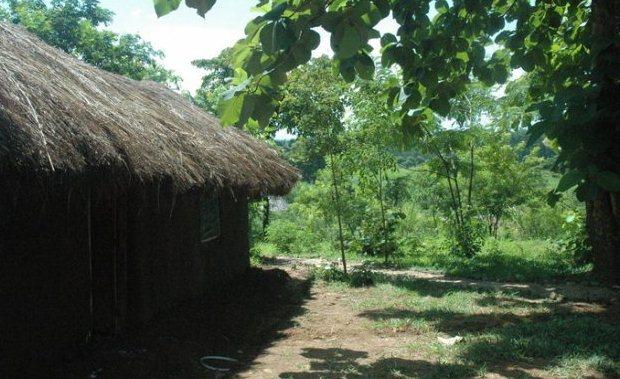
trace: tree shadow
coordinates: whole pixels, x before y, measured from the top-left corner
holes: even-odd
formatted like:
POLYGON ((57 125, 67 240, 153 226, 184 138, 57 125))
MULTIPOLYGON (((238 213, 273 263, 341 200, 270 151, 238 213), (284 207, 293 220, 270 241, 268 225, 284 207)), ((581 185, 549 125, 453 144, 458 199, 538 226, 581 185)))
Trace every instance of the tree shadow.
POLYGON ((417 293, 421 296, 427 296, 440 298, 457 291, 468 291, 483 294, 490 294, 500 292, 508 293, 529 300, 536 300, 552 298, 559 298, 568 300, 591 301, 608 303, 610 299, 617 298, 620 294, 618 289, 596 286, 588 286, 566 283, 562 284, 516 283, 491 282, 454 277, 436 278, 416 278, 406 274, 398 273, 386 273, 374 272, 373 277, 378 284, 383 283, 417 293))
POLYGON ((435 363, 422 360, 410 360, 398 358, 382 358, 372 362, 367 362, 367 352, 347 349, 331 348, 322 349, 316 348, 304 348, 302 355, 310 360, 310 365, 308 369, 300 372, 286 372, 279 375, 280 378, 289 379, 352 378, 386 378, 409 377, 440 378, 468 378, 475 377, 476 373, 470 368, 464 365, 457 364, 435 363))
MULTIPOLYGON (((487 367, 503 375, 527 366, 543 369, 554 368, 569 360, 591 360, 596 369, 606 375, 620 375, 617 363, 620 359, 620 348, 617 343, 620 339, 619 313, 617 307, 605 307, 582 309, 571 304, 551 303, 546 309, 533 311, 528 313, 513 313, 506 310, 501 312, 470 314, 440 309, 419 311, 394 307, 364 311, 359 316, 375 321, 396 320, 407 322, 424 319, 436 332, 465 337, 462 343, 454 347, 457 358, 471 368, 487 367)), ((494 296, 482 301, 487 304, 497 301, 505 301, 494 296)), ((524 371, 518 375, 525 375, 524 371)))
MULTIPOLYGON (((231 370, 243 370, 265 349, 284 336, 284 330, 294 325, 293 319, 305 312, 304 303, 310 299, 311 280, 307 279, 292 278, 284 271, 278 269, 270 270, 251 269, 234 283, 220 286, 202 298, 178 303, 174 307, 158 315, 142 329, 117 338, 99 338, 96 344, 57 356, 53 360, 40 357, 38 361, 29 360, 23 364, 6 366, 11 377, 114 378, 206 378, 222 376, 202 366, 199 358, 211 355, 230 357, 238 360, 239 364, 229 363, 231 370)), ((0 367, 7 361, 0 356, 0 367)))
POLYGON ((437 331, 452 335, 460 335, 481 332, 510 324, 513 324, 535 319, 536 315, 527 316, 519 316, 509 312, 482 314, 473 315, 443 310, 439 309, 433 310, 417 311, 398 308, 385 308, 385 309, 365 311, 359 314, 362 317, 375 321, 380 321, 393 319, 408 320, 423 320, 431 322, 433 326, 437 331))
POLYGON ((441 279, 413 278, 407 275, 396 275, 390 274, 374 273, 373 277, 377 284, 384 283, 419 294, 421 296, 427 296, 439 298, 455 292, 464 290, 484 294, 495 293, 499 291, 507 291, 513 294, 526 298, 532 299, 540 297, 540 286, 522 285, 510 286, 512 285, 497 285, 466 279, 451 278, 441 279))

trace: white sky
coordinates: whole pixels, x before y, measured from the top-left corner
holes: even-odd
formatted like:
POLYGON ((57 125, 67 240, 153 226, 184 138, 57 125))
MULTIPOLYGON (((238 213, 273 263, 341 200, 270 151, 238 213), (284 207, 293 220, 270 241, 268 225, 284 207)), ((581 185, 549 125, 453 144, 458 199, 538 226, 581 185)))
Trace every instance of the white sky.
MULTIPOLYGON (((218 0, 214 7, 204 19, 196 14, 194 10, 186 7, 183 0, 178 10, 158 19, 155 13, 152 0, 101 0, 100 5, 115 12, 114 22, 108 28, 118 33, 138 34, 157 49, 163 51, 166 55, 162 63, 167 68, 171 69, 181 76, 183 80, 181 87, 193 93, 200 85, 204 71, 195 68, 190 62, 197 59, 215 57, 225 48, 231 46, 238 40, 244 37, 244 26, 258 14, 250 10, 257 0, 218 0)), ((321 30, 321 45, 314 51, 313 56, 331 55, 328 35, 321 30)), ((394 20, 386 19, 376 27, 381 33, 390 32, 394 33, 397 27, 394 20)), ((292 137, 280 130, 277 137, 286 139, 292 137)), ((380 40, 376 39, 370 42, 377 52, 380 40)), ((489 46, 486 53, 490 55, 497 47, 489 46)), ((503 95, 503 86, 495 90, 498 96, 503 95)), ((521 76, 522 72, 515 72, 512 78, 521 76)), ((430 17, 434 16, 434 8, 431 7, 430 17)))
POLYGON ((199 87, 203 73, 191 65, 192 60, 217 56, 222 49, 232 45, 239 39, 243 37, 243 30, 246 23, 257 15, 250 12, 250 8, 253 1, 243 0, 220 0, 204 20, 191 9, 182 4, 178 10, 158 19, 155 13, 152 0, 101 0, 101 6, 115 12, 114 23, 108 27, 118 33, 127 33, 138 34, 144 39, 150 42, 155 48, 164 52, 166 56, 162 63, 168 68, 173 70, 183 78, 182 88, 192 92, 199 87))
MULTIPOLYGON (((183 78, 182 88, 193 92, 200 86, 201 78, 204 73, 191 65, 191 61, 202 58, 209 58, 217 56, 221 50, 232 45, 244 36, 244 25, 259 14, 251 12, 252 6, 256 4, 256 0, 219 0, 204 19, 197 15, 194 10, 187 8, 183 1, 178 10, 158 19, 153 8, 152 0, 101 0, 100 5, 115 12, 114 22, 108 27, 118 33, 127 33, 138 34, 153 45, 156 49, 161 50, 167 55, 162 64, 173 70, 183 78)), ((313 55, 330 54, 329 40, 325 33, 321 33, 322 39, 321 44, 313 55)), ((387 20, 378 25, 380 32, 395 31, 396 25, 393 20, 387 20)), ((372 45, 378 49, 379 41, 374 39, 372 45)))
MULTIPOLYGON (((236 41, 244 37, 244 28, 249 21, 258 15, 250 9, 256 4, 257 0, 219 0, 204 19, 196 14, 194 10, 186 7, 183 0, 178 10, 158 19, 155 13, 152 0, 101 0, 100 5, 115 12, 114 22, 108 28, 118 33, 138 34, 155 48, 165 53, 163 63, 166 68, 171 69, 184 79, 180 87, 193 93, 200 85, 204 71, 197 69, 191 64, 192 60, 216 57, 224 48, 232 46, 236 41)), ((331 55, 328 35, 321 31, 321 45, 313 52, 313 56, 331 55)), ((395 32, 397 25, 392 19, 382 21, 377 28, 382 32, 395 32)), ((295 137, 282 130, 276 133, 276 139, 290 139, 295 137)), ((370 43, 376 50, 380 46, 377 38, 370 43)))

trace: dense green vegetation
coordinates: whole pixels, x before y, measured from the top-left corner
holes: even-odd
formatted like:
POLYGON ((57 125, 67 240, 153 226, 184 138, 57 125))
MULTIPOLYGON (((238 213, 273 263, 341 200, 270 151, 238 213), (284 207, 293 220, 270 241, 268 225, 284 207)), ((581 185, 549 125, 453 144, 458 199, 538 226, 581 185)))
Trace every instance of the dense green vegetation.
POLYGON ((524 281, 557 278, 584 274, 591 269, 589 250, 584 225, 584 208, 571 192, 552 207, 546 203, 546 193, 557 185, 559 175, 552 170, 556 147, 546 139, 527 146, 521 124, 518 100, 529 80, 527 76, 514 80, 506 87, 490 89, 475 83, 460 97, 453 100, 452 112, 445 118, 438 118, 436 125, 404 152, 402 141, 406 136, 389 127, 389 114, 376 90, 382 81, 394 79, 390 71, 379 71, 374 82, 359 80, 348 86, 334 77, 323 57, 293 72, 277 118, 277 126, 299 135, 296 139, 279 143, 286 157, 303 170, 304 181, 288 196, 289 208, 283 212, 270 213, 270 223, 263 223, 261 210, 265 203, 257 204, 255 250, 266 255, 277 253, 305 257, 335 258, 344 252, 349 259, 381 261, 399 265, 433 268, 455 275, 477 278, 524 281), (331 123, 328 135, 316 135, 312 126, 326 118, 324 109, 341 110, 331 123), (416 160, 402 160, 403 156, 415 156, 416 160))
MULTIPOLYGON (((563 193, 574 188, 577 198, 587 204, 586 221, 592 246, 595 271, 603 279, 616 283, 620 266, 620 214, 616 205, 620 200, 620 131, 616 126, 618 117, 620 44, 617 37, 620 33, 620 7, 616 1, 596 0, 556 0, 552 1, 508 0, 334 0, 258 0, 256 6, 263 12, 245 27, 246 37, 233 46, 232 63, 234 70, 233 85, 220 102, 219 115, 224 123, 253 128, 270 126, 286 98, 287 81, 295 78, 290 72, 308 63, 320 42, 319 27, 329 33, 335 71, 347 82, 373 78, 376 70, 371 39, 381 39, 381 66, 397 73, 397 80, 385 80, 379 88, 386 94, 391 121, 406 136, 429 141, 422 149, 433 150, 448 187, 453 210, 450 232, 461 254, 471 256, 479 248, 469 202, 471 181, 460 175, 467 161, 459 157, 457 167, 453 158, 469 146, 471 163, 471 142, 454 144, 452 134, 436 128, 438 117, 447 117, 462 112, 458 99, 472 90, 472 84, 481 83, 486 87, 507 82, 518 68, 528 73, 528 88, 521 97, 520 123, 528 129, 530 143, 545 135, 557 148, 554 167, 563 175, 548 196, 549 203, 557 202, 563 193), (397 25, 395 33, 377 31, 377 26, 383 19, 392 19, 397 25)), ((343 189, 339 185, 339 168, 343 164, 329 154, 335 198, 334 209, 338 222, 342 250, 343 189)), ((490 221, 502 219, 511 199, 500 199, 500 205, 487 202, 490 221)), ((181 0, 154 0, 156 12, 160 17, 178 8, 181 0)), ((215 0, 185 0, 186 5, 196 9, 202 15, 214 6, 215 0)), ((324 123, 314 124, 316 136, 324 123)), ((333 124, 328 123, 324 133, 330 134, 333 124)), ((384 233, 389 229, 383 218, 381 226, 384 233)), ((475 114, 470 112, 467 118, 475 122, 475 114)), ((499 227, 490 224, 492 232, 499 227)))
MULTIPOLYGON (((524 112, 530 75, 513 79, 503 86, 488 87, 474 81, 463 94, 451 100, 451 111, 444 117, 435 117, 422 133, 413 135, 392 125, 393 112, 384 104, 388 95, 380 89, 388 82, 398 81, 393 70, 379 69, 371 82, 360 78, 349 85, 333 73, 327 57, 314 59, 294 71, 283 89, 280 108, 267 127, 250 131, 272 140, 275 131, 284 129, 296 136, 293 140, 276 141, 286 158, 300 169, 303 181, 287 199, 290 207, 284 212, 271 212, 264 201, 255 205, 253 214, 255 253, 266 255, 284 254, 302 257, 380 261, 398 265, 423 267, 474 278, 525 281, 555 279, 570 276, 581 276, 591 270, 591 256, 584 225, 585 209, 570 191, 553 206, 548 205, 548 193, 558 185, 559 176, 553 168, 559 149, 550 139, 528 141, 527 124, 536 114, 524 112)), ((226 51, 217 58, 200 62, 208 73, 194 100, 213 113, 217 97, 224 93, 225 79, 232 72, 230 51, 226 51)))

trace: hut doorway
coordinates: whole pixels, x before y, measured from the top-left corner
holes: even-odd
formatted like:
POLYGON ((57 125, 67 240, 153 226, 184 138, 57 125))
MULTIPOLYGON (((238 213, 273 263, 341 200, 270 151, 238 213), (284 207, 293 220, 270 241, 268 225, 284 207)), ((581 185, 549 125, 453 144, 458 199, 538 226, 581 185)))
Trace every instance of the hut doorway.
POLYGON ((96 336, 107 336, 118 334, 123 327, 126 303, 127 241, 127 217, 126 197, 109 194, 104 194, 95 198, 91 198, 90 211, 90 239, 91 261, 91 335, 96 336))

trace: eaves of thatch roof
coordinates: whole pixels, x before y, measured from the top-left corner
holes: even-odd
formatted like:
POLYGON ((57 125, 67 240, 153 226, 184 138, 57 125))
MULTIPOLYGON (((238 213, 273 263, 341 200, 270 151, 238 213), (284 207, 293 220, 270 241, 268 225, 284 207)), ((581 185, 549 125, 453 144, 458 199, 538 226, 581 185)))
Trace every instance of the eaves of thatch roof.
POLYGON ((274 149, 237 128, 222 128, 217 119, 166 87, 152 82, 139 82, 95 68, 45 43, 19 26, 0 22, 0 176, 43 179, 49 177, 84 177, 129 178, 145 181, 169 180, 177 188, 189 188, 211 183, 222 187, 243 188, 254 194, 281 194, 289 191, 298 178, 298 172, 279 157, 274 149))

